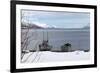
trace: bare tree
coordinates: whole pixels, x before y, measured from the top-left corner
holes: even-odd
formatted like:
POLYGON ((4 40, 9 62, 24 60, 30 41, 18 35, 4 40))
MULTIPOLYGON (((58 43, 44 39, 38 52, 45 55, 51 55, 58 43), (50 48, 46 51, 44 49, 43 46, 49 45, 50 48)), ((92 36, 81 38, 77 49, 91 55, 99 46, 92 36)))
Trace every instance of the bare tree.
MULTIPOLYGON (((26 52, 25 50, 29 49, 28 48, 29 43, 30 45, 31 39, 29 39, 33 36, 31 35, 30 34, 30 27, 29 20, 27 20, 28 23, 23 22, 23 21, 26 17, 24 13, 22 13, 21 18, 21 60, 26 52)), ((28 17, 28 19, 29 19, 29 18, 28 17)))

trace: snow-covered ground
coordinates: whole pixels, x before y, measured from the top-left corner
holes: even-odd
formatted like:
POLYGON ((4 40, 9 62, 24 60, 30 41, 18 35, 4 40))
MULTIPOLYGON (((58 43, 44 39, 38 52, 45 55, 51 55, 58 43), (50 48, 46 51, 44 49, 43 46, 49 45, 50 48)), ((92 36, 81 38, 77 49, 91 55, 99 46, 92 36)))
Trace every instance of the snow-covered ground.
POLYGON ((79 51, 69 52, 56 52, 46 51, 42 51, 40 52, 30 52, 25 54, 22 60, 22 63, 36 63, 40 62, 38 63, 43 62, 53 62, 66 61, 74 61, 85 60, 89 60, 90 58, 90 53, 88 52, 79 51))

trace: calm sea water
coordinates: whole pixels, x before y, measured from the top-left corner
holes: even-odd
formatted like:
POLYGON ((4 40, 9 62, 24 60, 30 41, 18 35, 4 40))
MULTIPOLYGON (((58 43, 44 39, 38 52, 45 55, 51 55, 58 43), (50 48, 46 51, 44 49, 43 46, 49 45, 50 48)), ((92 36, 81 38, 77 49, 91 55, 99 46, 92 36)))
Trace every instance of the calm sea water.
MULTIPOLYGON (((83 50, 90 49, 90 30, 88 29, 72 29, 70 30, 66 29, 68 30, 64 29, 66 30, 56 29, 57 30, 53 29, 30 29, 28 33, 28 36, 31 36, 29 39, 30 42, 27 49, 33 49, 38 48, 38 45, 42 43, 43 40, 47 40, 47 38, 49 42, 50 43, 48 44, 53 46, 52 50, 60 50, 61 46, 66 43, 68 43, 72 44, 72 49, 75 50, 83 50)), ((22 33, 26 31, 28 31, 24 29, 22 32, 22 33)))

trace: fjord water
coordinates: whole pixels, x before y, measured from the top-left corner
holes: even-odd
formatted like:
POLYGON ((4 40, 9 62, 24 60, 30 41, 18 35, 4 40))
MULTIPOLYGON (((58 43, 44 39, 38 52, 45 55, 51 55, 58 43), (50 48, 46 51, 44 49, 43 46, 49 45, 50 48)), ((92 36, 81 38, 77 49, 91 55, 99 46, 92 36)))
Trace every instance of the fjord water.
MULTIPOLYGON (((60 50, 62 45, 67 44, 65 43, 70 43, 72 46, 72 50, 89 50, 90 48, 90 29, 30 29, 28 33, 28 36, 31 36, 28 41, 30 41, 30 42, 27 49, 30 50, 34 49, 38 49, 39 47, 38 48, 39 44, 40 44, 44 41, 42 40, 48 40, 49 45, 53 46, 52 47, 52 50, 60 50)), ((28 30, 26 29, 22 29, 23 31, 21 32, 24 32, 28 30)))

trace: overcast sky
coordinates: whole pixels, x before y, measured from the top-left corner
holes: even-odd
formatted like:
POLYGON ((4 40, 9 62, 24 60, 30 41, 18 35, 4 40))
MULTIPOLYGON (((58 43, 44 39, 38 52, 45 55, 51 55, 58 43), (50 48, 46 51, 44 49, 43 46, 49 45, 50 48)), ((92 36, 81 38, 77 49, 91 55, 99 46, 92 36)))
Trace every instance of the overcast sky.
POLYGON ((35 23, 33 22, 38 23, 41 25, 44 24, 49 26, 53 26, 59 28, 81 28, 87 26, 89 26, 90 20, 90 14, 89 13, 85 13, 81 12, 80 13, 74 12, 61 12, 47 11, 36 11, 32 10, 34 11, 28 10, 22 10, 22 20, 30 22, 31 23, 35 23))

